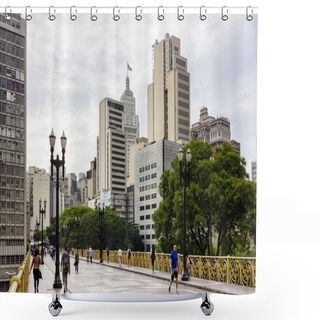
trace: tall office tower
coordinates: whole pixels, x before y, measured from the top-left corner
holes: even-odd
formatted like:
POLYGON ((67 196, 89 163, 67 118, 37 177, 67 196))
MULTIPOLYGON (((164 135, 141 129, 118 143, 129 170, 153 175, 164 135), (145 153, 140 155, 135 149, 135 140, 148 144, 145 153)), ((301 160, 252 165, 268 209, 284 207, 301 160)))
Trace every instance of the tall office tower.
POLYGON ((82 205, 87 206, 88 204, 88 180, 86 177, 85 173, 79 173, 79 180, 77 184, 77 193, 78 195, 77 199, 82 205))
POLYGON ((169 34, 166 34, 164 39, 159 42, 157 40, 153 46, 153 81, 148 87, 147 95, 148 97, 148 140, 149 142, 162 140, 164 138, 171 141, 182 143, 187 143, 190 139, 190 75, 187 71, 187 59, 180 55, 180 39, 173 36, 169 37, 169 34))
POLYGON ((107 192, 111 205, 117 212, 121 218, 128 220, 129 219, 126 207, 126 135, 123 131, 124 103, 109 98, 105 98, 100 102, 99 107, 99 152, 98 156, 99 162, 99 188, 98 193, 100 197, 107 192))
POLYGON ((15 273, 26 255, 26 205, 25 186, 26 182, 25 178, 26 170, 26 132, 25 128, 26 112, 25 84, 26 62, 25 46, 26 42, 26 21, 16 14, 10 14, 11 19, 7 20, 4 14, 0 14, 0 134, 0 201, 1 205, 0 210, 0 291, 7 291, 10 279, 10 273, 15 273))
MULTIPOLYGON (((30 238, 32 243, 40 239, 35 239, 36 227, 36 223, 41 221, 39 202, 40 199, 42 202, 42 209, 44 206, 44 202, 46 199, 46 212, 43 218, 43 226, 45 230, 50 224, 50 218, 53 217, 53 183, 51 180, 50 174, 46 173, 45 169, 40 169, 34 166, 29 167, 27 174, 27 194, 26 198, 29 203, 30 207, 30 238)), ((41 230, 42 226, 41 224, 38 229, 41 230)))
POLYGON ((159 193, 158 189, 162 173, 166 170, 171 168, 171 164, 177 154, 178 150, 181 144, 164 139, 157 142, 151 142, 141 149, 136 151, 134 155, 135 159, 135 172, 134 195, 134 222, 139 225, 140 231, 139 233, 143 240, 145 247, 145 251, 150 252, 152 245, 156 243, 153 220, 152 219, 153 212, 158 208, 159 204, 162 199, 159 193))
POLYGON ((136 140, 139 136, 139 117, 135 113, 135 98, 133 97, 133 93, 130 89, 130 81, 128 75, 126 78, 126 88, 121 97, 120 100, 124 105, 124 132, 126 133, 127 145, 126 143, 127 153, 127 176, 131 175, 130 174, 129 170, 130 152, 130 146, 134 144, 136 140))

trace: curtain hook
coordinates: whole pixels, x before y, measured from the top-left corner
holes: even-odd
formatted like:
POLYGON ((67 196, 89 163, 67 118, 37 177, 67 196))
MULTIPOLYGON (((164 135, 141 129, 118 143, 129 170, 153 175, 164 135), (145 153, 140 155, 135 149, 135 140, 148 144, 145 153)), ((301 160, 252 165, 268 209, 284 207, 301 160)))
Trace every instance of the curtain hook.
POLYGON ((227 6, 223 6, 221 9, 221 18, 223 21, 227 21, 228 19, 228 10, 227 6))
POLYGON ((179 6, 177 9, 177 17, 179 21, 182 21, 184 18, 184 11, 183 6, 179 6), (180 9, 182 9, 182 14, 180 13, 180 9))
POLYGON ((200 20, 204 21, 205 20, 207 19, 206 13, 207 11, 205 7, 206 6, 201 6, 200 9, 200 20))
POLYGON ((163 21, 165 17, 164 16, 164 11, 163 6, 159 6, 158 9, 158 20, 162 21, 162 19, 163 21), (162 8, 162 13, 160 16, 160 8, 162 8))
MULTIPOLYGON (((93 14, 93 8, 97 8, 94 6, 92 8, 91 6, 90 13, 90 18, 92 21, 96 21, 98 17, 97 16, 96 14, 93 14)), ((95 13, 97 13, 97 10, 95 10, 95 13)))
POLYGON ((30 21, 32 19, 32 15, 30 14, 28 14, 28 8, 30 8, 30 13, 32 13, 32 8, 31 10, 30 6, 27 6, 25 9, 25 16, 27 21, 30 21))
POLYGON ((248 21, 252 21, 253 19, 253 10, 251 6, 248 6, 246 9, 246 20, 248 21), (251 10, 251 14, 249 14, 249 7, 251 10))
POLYGON ((70 9, 70 18, 73 22, 74 21, 77 19, 77 15, 73 13, 73 8, 76 14, 77 12, 77 10, 75 6, 71 6, 70 9))
MULTIPOLYGON (((119 14, 115 14, 115 9, 119 7, 118 6, 114 6, 116 7, 113 7, 113 20, 115 21, 119 21, 120 19, 120 18, 119 14)), ((120 11, 118 8, 118 13, 120 13, 120 11)))
POLYGON ((135 15, 136 15, 135 19, 138 21, 142 20, 142 14, 141 16, 142 11, 141 6, 137 6, 135 9, 135 15), (138 8, 140 8, 140 13, 138 16, 138 8))
MULTIPOLYGON (((6 6, 5 9, 5 14, 6 20, 11 20, 12 16, 8 14, 7 10, 8 12, 8 8, 10 8, 10 6, 6 6)), ((11 8, 10 10, 10 14, 12 12, 11 8)))
POLYGON ((49 20, 51 21, 53 21, 57 18, 56 17, 55 15, 51 13, 52 8, 54 13, 55 13, 55 11, 54 6, 50 6, 49 9, 49 20))

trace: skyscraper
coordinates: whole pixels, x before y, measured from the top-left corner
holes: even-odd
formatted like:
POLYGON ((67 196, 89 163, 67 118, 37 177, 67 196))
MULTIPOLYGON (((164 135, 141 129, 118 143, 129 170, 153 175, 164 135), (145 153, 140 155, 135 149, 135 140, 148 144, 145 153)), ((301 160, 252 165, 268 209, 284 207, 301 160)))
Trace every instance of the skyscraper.
POLYGON ((25 177, 26 171, 26 134, 25 130, 26 108, 25 88, 26 68, 25 53, 26 31, 26 21, 16 14, 10 14, 11 19, 7 20, 4 14, 0 14, 0 133, 0 196, 0 201, 1 205, 0 210, 0 291, 7 291, 10 279, 9 273, 16 272, 19 266, 23 260, 26 252, 26 197, 25 192, 26 181, 25 177))
POLYGON ((99 190, 97 190, 100 197, 106 190, 110 199, 111 206, 116 210, 120 217, 127 219, 130 219, 127 214, 126 205, 126 135, 123 131, 124 104, 118 101, 109 98, 105 98, 100 102, 99 109, 99 144, 98 148, 99 152, 98 156, 99 183, 99 190))
POLYGON ((126 88, 121 97, 120 100, 124 105, 124 132, 126 133, 127 163, 127 176, 130 175, 129 169, 130 153, 130 146, 134 144, 137 138, 139 138, 139 118, 136 114, 135 105, 135 99, 133 93, 130 89, 130 81, 128 75, 126 78, 126 88))
POLYGON ((159 42, 157 40, 153 46, 153 81, 148 87, 148 142, 158 141, 164 138, 171 141, 183 143, 187 143, 190 139, 190 75, 187 71, 187 59, 180 55, 180 39, 174 36, 170 37, 167 33, 164 39, 159 42))

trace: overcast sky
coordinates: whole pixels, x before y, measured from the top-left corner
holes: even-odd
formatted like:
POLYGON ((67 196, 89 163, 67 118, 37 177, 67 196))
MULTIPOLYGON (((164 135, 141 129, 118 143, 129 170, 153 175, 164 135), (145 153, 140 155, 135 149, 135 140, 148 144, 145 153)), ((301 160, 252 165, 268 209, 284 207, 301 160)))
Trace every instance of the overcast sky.
POLYGON ((223 115, 231 120, 231 138, 241 143, 241 155, 246 158, 248 173, 252 159, 256 161, 256 150, 257 130, 256 126, 257 76, 257 19, 247 22, 244 15, 231 15, 226 23, 222 21, 220 15, 212 15, 204 22, 200 21, 198 14, 186 16, 183 21, 178 21, 176 15, 166 15, 163 22, 158 21, 155 15, 144 14, 141 21, 137 22, 132 14, 127 15, 123 14, 118 22, 113 21, 111 15, 101 13, 96 22, 92 22, 86 14, 79 14, 77 21, 71 21, 68 14, 58 14, 55 21, 49 21, 47 14, 34 14, 32 19, 27 24, 27 166, 36 166, 48 170, 50 163, 49 135, 52 127, 57 137, 55 152, 61 154, 60 137, 64 129, 67 137, 66 160, 67 172, 85 172, 90 169, 90 161, 96 157, 96 140, 99 130, 99 103, 103 98, 108 97, 118 100, 125 89, 126 63, 128 61, 133 71, 129 73, 131 89, 136 99, 136 110, 140 120, 140 136, 147 136, 147 87, 152 81, 152 45, 156 39, 162 40, 167 32, 181 39, 181 55, 188 59, 188 70, 190 74, 191 124, 199 120, 200 107, 206 106, 211 116, 223 115))

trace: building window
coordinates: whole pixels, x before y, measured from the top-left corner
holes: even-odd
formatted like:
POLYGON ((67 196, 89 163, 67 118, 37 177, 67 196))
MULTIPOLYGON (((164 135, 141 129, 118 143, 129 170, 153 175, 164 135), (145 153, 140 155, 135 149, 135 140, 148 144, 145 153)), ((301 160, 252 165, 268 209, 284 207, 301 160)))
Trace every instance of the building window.
POLYGON ((153 233, 152 235, 152 239, 155 239, 155 235, 153 233))
POLYGON ((154 177, 155 179, 157 175, 158 174, 155 173, 151 174, 151 176, 152 180, 154 177))
POLYGON ((152 205, 152 209, 153 209, 157 208, 157 204, 155 203, 153 204, 152 205))
POLYGON ((140 230, 144 230, 145 229, 143 224, 142 226, 141 224, 140 229, 140 230))
POLYGON ((150 200, 150 195, 146 195, 146 200, 150 200))
POLYGON ((150 190, 150 185, 146 185, 145 188, 145 190, 150 190))
POLYGON ((148 181, 146 180, 150 180, 150 175, 146 175, 148 176, 145 176, 145 180, 148 181))
POLYGON ((140 211, 144 211, 144 206, 140 206, 140 211))
POLYGON ((157 183, 153 183, 152 185, 151 183, 151 188, 153 189, 157 187, 157 183))
POLYGON ((150 165, 146 165, 148 166, 145 166, 145 170, 147 171, 150 170, 150 165))
POLYGON ((141 186, 139 190, 141 191, 139 192, 142 192, 144 191, 144 186, 142 188, 141 186))
POLYGON ((154 224, 152 224, 152 229, 154 229, 154 224))
POLYGON ((144 238, 144 235, 141 235, 141 239, 144 240, 145 236, 144 238))
POLYGON ((157 193, 153 193, 155 194, 152 194, 152 199, 157 198, 157 193))
POLYGON ((142 182, 144 181, 144 177, 140 177, 139 181, 142 182))
POLYGON ((150 239, 150 235, 146 235, 146 239, 150 239))
POLYGON ((146 220, 150 219, 150 215, 146 215, 146 220))
POLYGON ((140 173, 144 172, 144 167, 141 167, 139 170, 140 173))
POLYGON ((150 205, 146 205, 146 210, 149 210, 150 209, 150 205))
POLYGON ((146 229, 149 230, 147 229, 151 229, 151 225, 146 225, 146 229))
POLYGON ((140 216, 140 220, 144 220, 144 216, 140 216))
POLYGON ((151 166, 152 170, 154 168, 156 168, 157 164, 158 163, 155 163, 151 164, 151 166))
POLYGON ((144 201, 144 196, 141 196, 140 199, 140 201, 144 201))

